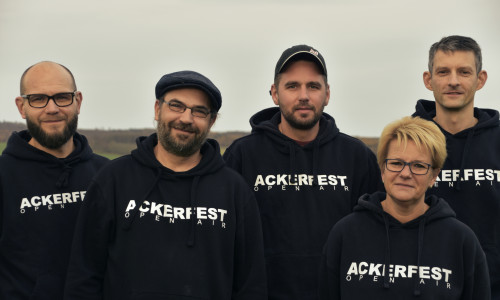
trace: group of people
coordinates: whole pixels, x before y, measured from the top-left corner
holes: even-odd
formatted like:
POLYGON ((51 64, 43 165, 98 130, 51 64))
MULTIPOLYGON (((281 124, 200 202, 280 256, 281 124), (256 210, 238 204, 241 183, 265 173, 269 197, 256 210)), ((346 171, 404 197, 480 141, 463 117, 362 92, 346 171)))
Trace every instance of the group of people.
POLYGON ((222 94, 210 79, 194 71, 172 72, 161 77, 155 88, 154 116, 158 127, 153 135, 137 138, 137 148, 129 154, 111 161, 93 153, 85 137, 77 133, 77 121, 83 97, 70 70, 58 63, 45 61, 29 67, 21 76, 20 95, 15 101, 22 118, 26 119, 27 130, 12 133, 0 158, 0 299, 10 299, 249 299, 296 300, 323 299, 500 299, 500 122, 497 110, 474 108, 474 95, 487 81, 479 45, 470 37, 447 36, 431 46, 428 69, 423 75, 424 85, 434 93, 434 101, 418 100, 415 114, 389 123, 381 134, 376 155, 359 140, 340 132, 333 117, 323 111, 331 97, 325 60, 318 50, 305 44, 288 47, 277 61, 270 93, 275 106, 256 113, 250 120, 252 133, 235 141, 222 155, 217 141, 206 138, 222 106, 222 94))

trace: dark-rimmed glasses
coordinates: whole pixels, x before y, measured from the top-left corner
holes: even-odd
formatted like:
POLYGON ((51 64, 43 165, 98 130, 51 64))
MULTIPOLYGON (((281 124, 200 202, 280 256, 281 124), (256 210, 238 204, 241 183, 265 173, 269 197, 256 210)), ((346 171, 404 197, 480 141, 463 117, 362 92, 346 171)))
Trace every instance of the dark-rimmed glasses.
POLYGON ((416 175, 423 175, 427 174, 431 166, 431 165, 426 163, 420 162, 406 162, 402 160, 398 159, 385 159, 385 165, 387 170, 393 172, 400 172, 408 165, 411 172, 412 173, 416 175))
POLYGON ((21 95, 21 97, 27 99, 30 106, 34 108, 42 108, 46 107, 51 98, 58 107, 65 107, 71 105, 73 102, 76 91, 72 92, 58 93, 57 94, 50 96, 43 94, 37 94, 21 95))
POLYGON ((166 100, 160 100, 164 102, 165 102, 170 110, 175 112, 182 113, 186 111, 186 109, 190 109, 193 116, 200 118, 207 118, 209 114, 210 115, 211 111, 208 108, 201 106, 188 107, 188 106, 181 102, 172 100, 168 102, 164 101, 166 100))

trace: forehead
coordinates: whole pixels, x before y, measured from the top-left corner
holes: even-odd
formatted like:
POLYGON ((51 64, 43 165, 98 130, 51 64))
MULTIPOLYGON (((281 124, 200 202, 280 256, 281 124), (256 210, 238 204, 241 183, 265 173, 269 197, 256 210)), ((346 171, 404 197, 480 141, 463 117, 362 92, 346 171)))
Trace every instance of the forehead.
POLYGON ((409 140, 405 146, 403 142, 399 143, 395 138, 389 143, 387 155, 387 158, 395 158, 402 159, 406 161, 412 161, 431 162, 431 156, 427 148, 422 145, 421 144, 419 148, 413 140, 409 140))
POLYGON ((199 89, 193 88, 183 88, 181 89, 177 89, 169 91, 165 94, 164 99, 166 101, 177 100, 189 106, 200 106, 211 107, 209 98, 207 94, 203 91, 199 89))
POLYGON ((310 61, 301 60, 292 62, 287 66, 285 71, 281 73, 281 81, 284 82, 298 80, 298 79, 316 81, 320 80, 323 76, 319 68, 316 63, 310 61))
POLYGON ((57 64, 51 63, 41 63, 34 66, 24 75, 23 82, 26 93, 40 93, 63 92, 73 91, 73 85, 71 76, 64 68, 57 64))
POLYGON ((471 67, 475 69, 475 57, 474 52, 470 51, 449 51, 445 52, 441 50, 438 50, 435 55, 434 60, 434 69, 441 67, 471 67))

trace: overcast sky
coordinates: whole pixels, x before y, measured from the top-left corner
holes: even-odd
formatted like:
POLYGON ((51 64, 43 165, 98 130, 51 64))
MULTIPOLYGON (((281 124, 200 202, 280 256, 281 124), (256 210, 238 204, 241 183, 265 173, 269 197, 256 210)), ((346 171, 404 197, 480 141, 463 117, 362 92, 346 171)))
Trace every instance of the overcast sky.
POLYGON ((305 43, 317 48, 326 60, 332 94, 330 102, 325 111, 334 117, 341 131, 356 136, 378 136, 387 123, 413 112, 418 98, 432 99, 432 94, 422 84, 422 74, 426 67, 429 46, 444 36, 456 34, 472 36, 483 49, 483 65, 489 76, 485 87, 476 93, 475 106, 500 109, 500 100, 495 93, 500 81, 500 1, 496 0, 330 0, 256 0, 248 1, 226 0, 43 0, 0 0, 0 121, 23 121, 13 102, 19 94, 19 79, 25 69, 36 62, 50 60, 63 64, 73 72, 84 99, 79 120, 79 128, 120 129, 153 127, 154 86, 162 75, 179 70, 195 70, 209 77, 221 89, 223 102, 219 118, 212 131, 250 130, 248 120, 257 111, 274 105, 268 92, 272 83, 275 64, 283 50, 293 45, 305 43))

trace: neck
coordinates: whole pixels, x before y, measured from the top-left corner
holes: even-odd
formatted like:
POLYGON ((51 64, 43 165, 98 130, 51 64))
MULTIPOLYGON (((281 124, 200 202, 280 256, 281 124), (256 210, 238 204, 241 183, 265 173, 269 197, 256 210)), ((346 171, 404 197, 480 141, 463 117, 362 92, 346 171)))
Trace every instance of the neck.
POLYGON ((387 196, 385 200, 381 202, 384 211, 389 214, 397 220, 402 223, 406 223, 417 218, 425 213, 429 207, 425 202, 424 199, 422 199, 415 203, 400 203, 394 200, 387 196))
POLYGON ((167 151, 158 143, 154 148, 154 153, 156 158, 162 165, 171 170, 175 172, 184 172, 190 170, 199 164, 201 160, 202 156, 200 151, 198 151, 194 154, 188 157, 184 157, 178 156, 167 151))
POLYGON ((464 130, 472 127, 476 125, 478 121, 474 116, 474 108, 472 105, 468 107, 461 110, 455 111, 446 110, 441 107, 437 105, 436 108, 436 115, 433 120, 443 128, 443 129, 452 134, 455 134, 464 130))
POLYGON ((36 140, 33 138, 30 139, 29 144, 34 147, 58 158, 64 158, 68 156, 73 152, 75 147, 73 141, 73 137, 71 137, 67 142, 60 147, 56 149, 51 149, 46 147, 42 145, 36 140))
POLYGON ((312 141, 317 137, 319 130, 319 121, 310 129, 303 130, 301 129, 297 129, 293 127, 282 117, 281 121, 278 125, 279 131, 284 135, 294 140, 302 142, 308 142, 312 141))

